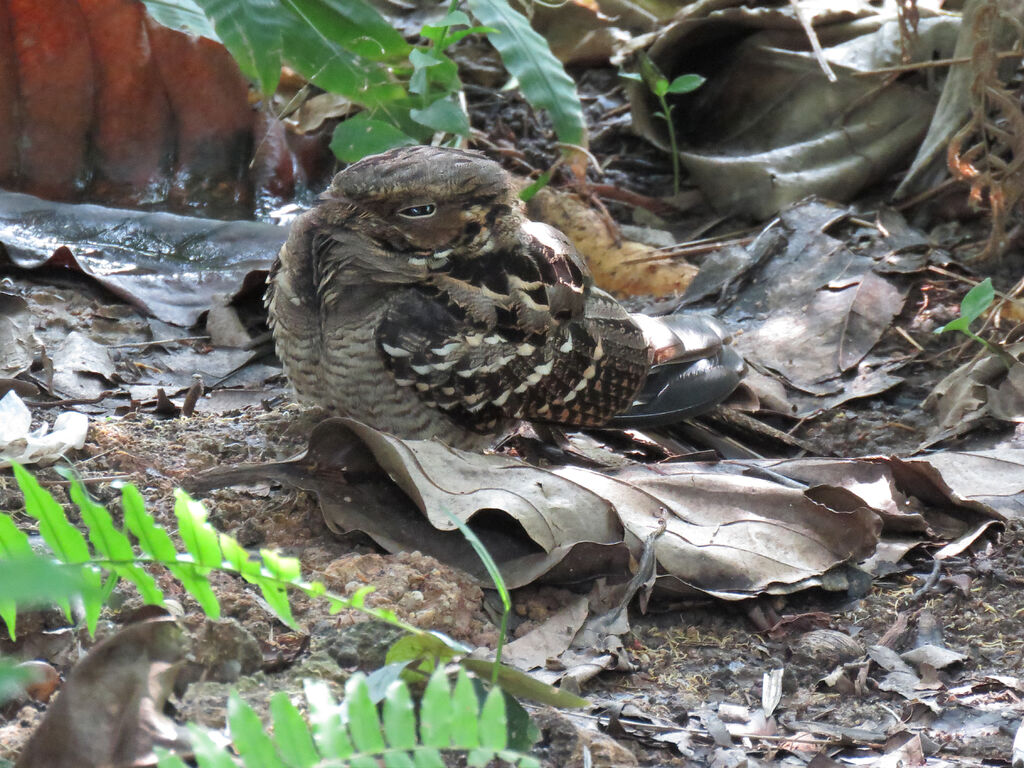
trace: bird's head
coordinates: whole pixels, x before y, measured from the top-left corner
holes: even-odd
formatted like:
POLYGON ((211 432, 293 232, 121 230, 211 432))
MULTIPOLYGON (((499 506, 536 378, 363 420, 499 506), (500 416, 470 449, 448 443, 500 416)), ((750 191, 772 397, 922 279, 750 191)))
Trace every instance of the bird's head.
POLYGON ((469 252, 488 241, 500 241, 517 229, 524 217, 513 178, 497 163, 478 153, 443 147, 414 146, 398 148, 360 160, 336 175, 323 197, 325 206, 339 205, 358 217, 363 231, 414 251, 429 251, 440 255, 455 251, 469 252))

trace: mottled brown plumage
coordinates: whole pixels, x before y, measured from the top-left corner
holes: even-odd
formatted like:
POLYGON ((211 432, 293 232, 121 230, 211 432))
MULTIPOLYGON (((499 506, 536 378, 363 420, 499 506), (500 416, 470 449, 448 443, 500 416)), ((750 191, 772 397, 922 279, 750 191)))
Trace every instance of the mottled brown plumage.
POLYGON ((526 219, 512 178, 497 164, 476 153, 444 148, 411 146, 364 159, 338 174, 317 207, 299 217, 271 270, 266 302, 279 356, 299 397, 406 438, 436 437, 459 447, 484 447, 518 419, 597 427, 644 407, 661 422, 664 408, 651 406, 677 379, 693 392, 670 406, 683 415, 721 399, 734 387, 743 364, 734 356, 721 360, 723 335, 717 325, 704 320, 664 322, 632 316, 612 297, 593 286, 589 270, 558 230, 526 219))

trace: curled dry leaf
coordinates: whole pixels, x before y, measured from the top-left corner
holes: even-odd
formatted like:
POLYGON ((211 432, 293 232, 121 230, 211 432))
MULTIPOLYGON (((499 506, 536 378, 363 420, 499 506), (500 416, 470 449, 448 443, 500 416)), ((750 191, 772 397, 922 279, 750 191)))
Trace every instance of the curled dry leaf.
POLYGON ((537 580, 571 582, 601 576, 628 577, 628 555, 639 560, 647 536, 665 524, 667 532, 653 540, 659 576, 657 586, 681 593, 739 599, 765 592, 777 594, 823 583, 822 575, 835 567, 867 557, 874 550, 881 522, 859 497, 836 486, 803 490, 740 475, 742 468, 716 470, 699 464, 640 465, 609 474, 571 466, 546 471, 509 456, 458 451, 434 440, 404 441, 349 419, 327 419, 314 430, 307 453, 294 461, 206 474, 199 488, 270 477, 317 493, 329 526, 337 531, 363 530, 387 550, 416 549, 485 578, 476 558, 448 515, 457 516, 476 530, 498 564, 510 588, 537 580))
POLYGON ((174 620, 163 618, 132 625, 95 646, 73 669, 54 704, 50 706, 43 722, 36 730, 17 763, 17 768, 98 768, 102 766, 155 765, 154 747, 159 746, 178 752, 190 752, 188 740, 178 726, 162 712, 185 655, 184 633, 174 620))
POLYGON ((554 226, 566 234, 586 260, 593 273, 596 284, 608 291, 622 295, 664 296, 684 292, 698 271, 697 267, 678 259, 659 259, 658 250, 641 243, 621 239, 610 227, 608 221, 574 195, 545 188, 539 191, 531 200, 529 206, 530 216, 554 226))
MULTIPOLYGON (((859 190, 886 177, 910 157, 927 128, 936 97, 926 89, 927 82, 858 74, 902 62, 897 20, 861 5, 855 14, 869 17, 853 20, 839 13, 825 19, 821 4, 795 3, 777 8, 718 8, 713 4, 688 11, 686 17, 661 31, 649 54, 668 78, 699 72, 708 81, 693 93, 673 98, 674 125, 681 144, 680 160, 714 207, 727 213, 766 218, 788 204, 812 194, 849 201, 859 190), (813 26, 825 45, 822 55, 836 79, 832 83, 822 71, 822 61, 807 49, 807 35, 798 16, 818 13, 813 26)), ((951 54, 958 21, 950 16, 921 18, 910 60, 923 61, 951 54)), ((656 100, 642 83, 628 84, 635 127, 644 136, 667 150, 667 132, 656 100)))

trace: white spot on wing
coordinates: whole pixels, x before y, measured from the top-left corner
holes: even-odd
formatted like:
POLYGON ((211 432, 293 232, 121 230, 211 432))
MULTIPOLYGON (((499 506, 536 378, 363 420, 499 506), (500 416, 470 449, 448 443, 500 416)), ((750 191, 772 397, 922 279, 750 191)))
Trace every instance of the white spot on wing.
POLYGON ((451 342, 437 348, 431 348, 431 352, 436 355, 445 356, 460 348, 461 344, 457 342, 451 342))
POLYGON ((411 357, 410 352, 401 348, 392 346, 382 342, 381 346, 384 351, 391 356, 397 358, 411 357))

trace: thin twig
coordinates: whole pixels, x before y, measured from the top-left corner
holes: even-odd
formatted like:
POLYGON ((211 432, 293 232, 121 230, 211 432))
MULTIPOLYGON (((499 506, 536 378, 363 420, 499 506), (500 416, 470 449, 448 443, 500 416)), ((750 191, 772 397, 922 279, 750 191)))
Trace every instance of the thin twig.
POLYGON ((921 352, 925 351, 923 347, 906 332, 903 328, 894 325, 893 328, 909 343, 914 347, 921 352))
MULTIPOLYGON (((86 485, 94 483, 119 481, 122 480, 131 480, 132 476, 129 474, 116 474, 114 475, 104 475, 92 477, 81 477, 77 478, 77 482, 86 485)), ((71 485, 73 481, 67 480, 39 480, 40 485, 47 487, 66 487, 71 485)))
MULTIPOLYGON (((926 69, 968 64, 972 61, 971 57, 960 57, 905 64, 865 71, 856 71, 849 73, 853 76, 860 77, 915 71, 919 69, 926 69)), ((995 54, 997 58, 1002 59, 1018 58, 1022 56, 1022 51, 1006 51, 995 54)))
POLYGON ((830 83, 836 83, 838 79, 835 73, 832 69, 825 56, 822 47, 812 23, 799 0, 790 0, 790 4, 806 35, 810 43, 815 57, 821 69, 830 83))
POLYGON ((76 398, 60 400, 52 402, 28 401, 24 401, 27 406, 38 408, 47 408, 91 404, 96 404, 110 397, 120 394, 121 390, 105 390, 95 397, 91 398, 76 398))
POLYGON ((177 338, 155 340, 139 342, 117 344, 109 345, 109 348, 119 349, 122 348, 139 348, 159 344, 181 343, 191 341, 208 340, 212 337, 206 336, 181 337, 177 338))
POLYGON ((755 236, 749 236, 728 240, 710 239, 706 241, 696 241, 697 244, 687 243, 674 246, 670 249, 660 249, 654 254, 623 260, 621 264, 627 264, 646 263, 654 261, 669 260, 686 256, 698 255, 734 245, 746 245, 754 241, 755 236))

